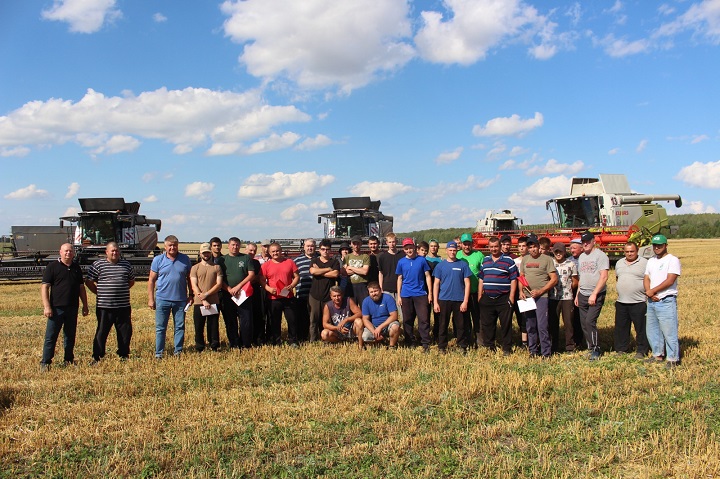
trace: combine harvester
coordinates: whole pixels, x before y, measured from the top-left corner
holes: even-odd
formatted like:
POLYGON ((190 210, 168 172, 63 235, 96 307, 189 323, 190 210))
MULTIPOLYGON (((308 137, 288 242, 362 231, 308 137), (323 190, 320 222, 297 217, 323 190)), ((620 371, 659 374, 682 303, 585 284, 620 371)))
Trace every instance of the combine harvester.
POLYGON ((515 245, 519 237, 533 233, 539 237, 549 237, 552 243, 561 242, 566 244, 588 231, 595 235, 596 243, 612 259, 620 259, 623 255, 623 245, 629 241, 636 242, 641 248, 649 245, 652 236, 664 230, 669 229, 667 213, 664 207, 654 202, 661 201, 674 201, 676 208, 683 204, 680 195, 650 195, 633 193, 624 174, 602 174, 597 178, 573 178, 570 195, 551 199, 546 202, 546 208, 551 212, 555 227, 543 230, 518 230, 510 232, 477 232, 472 235, 475 249, 487 250, 488 238, 500 234, 510 234, 515 245))

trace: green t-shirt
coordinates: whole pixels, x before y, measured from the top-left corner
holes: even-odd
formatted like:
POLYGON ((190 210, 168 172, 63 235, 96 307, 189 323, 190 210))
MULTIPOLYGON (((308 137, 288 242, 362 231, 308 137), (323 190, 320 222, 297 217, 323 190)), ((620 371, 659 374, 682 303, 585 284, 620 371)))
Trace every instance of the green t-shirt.
POLYGON ((465 255, 463 251, 458 251, 456 257, 459 260, 467 262, 472 273, 473 273, 470 277, 471 293, 477 293, 479 284, 478 275, 485 255, 479 251, 474 251, 469 255, 465 255))
MULTIPOLYGON (((354 268, 362 268, 363 266, 370 265, 370 260, 369 255, 365 254, 357 255, 350 253, 344 259, 344 266, 350 266, 354 268)), ((363 283, 367 282, 367 275, 352 274, 350 277, 351 283, 355 284, 359 283, 363 283)))
POLYGON ((255 272, 253 263, 248 255, 244 254, 238 254, 237 256, 233 256, 228 254, 229 255, 224 255, 219 263, 223 272, 224 282, 230 287, 234 287, 247 277, 249 272, 251 271, 255 272))

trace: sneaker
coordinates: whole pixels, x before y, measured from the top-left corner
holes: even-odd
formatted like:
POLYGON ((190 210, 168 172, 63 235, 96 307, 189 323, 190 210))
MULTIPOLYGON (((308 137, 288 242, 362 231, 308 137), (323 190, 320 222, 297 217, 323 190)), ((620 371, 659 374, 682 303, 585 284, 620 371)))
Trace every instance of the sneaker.
POLYGON ((673 369, 677 368, 679 365, 679 361, 672 361, 668 360, 670 361, 666 361, 665 368, 670 370, 673 369))
POLYGON ((398 349, 398 345, 396 344, 397 345, 389 346, 388 344, 387 349, 390 350, 396 350, 398 349))
POLYGON ((506 351, 502 351, 504 352, 502 353, 504 357, 507 357, 512 355, 512 351, 510 351, 504 350, 506 351))
POLYGON ((588 356, 588 360, 592 361, 596 361, 599 360, 602 354, 600 351, 596 350, 593 350, 588 356))
POLYGON ((663 360, 662 356, 652 356, 649 358, 647 358, 643 361, 649 364, 662 364, 663 360))
POLYGON ((646 358, 647 354, 645 354, 641 352, 636 352, 635 356, 635 359, 639 359, 641 360, 646 358))
POLYGON ((49 372, 51 368, 51 365, 48 363, 41 363, 40 366, 40 372, 49 372))

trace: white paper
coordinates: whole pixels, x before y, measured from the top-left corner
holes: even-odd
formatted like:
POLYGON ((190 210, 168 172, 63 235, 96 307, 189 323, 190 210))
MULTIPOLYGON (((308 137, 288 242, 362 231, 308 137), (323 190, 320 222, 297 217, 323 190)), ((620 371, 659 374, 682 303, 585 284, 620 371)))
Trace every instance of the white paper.
POLYGON ((216 304, 212 304, 208 307, 201 306, 200 309, 202 316, 207 316, 211 315, 218 314, 218 307, 216 304))
POLYGON ((278 296, 285 297, 289 297, 290 295, 290 290, 288 287, 284 287, 278 294, 278 296))
POLYGON ((533 298, 529 297, 525 300, 518 300, 517 302, 520 313, 528 311, 535 310, 537 309, 536 304, 533 298))
POLYGON ((184 308, 184 312, 188 312, 190 308, 191 308, 193 304, 192 302, 188 302, 184 308))
POLYGON ((240 294, 235 296, 232 296, 232 300, 234 301, 236 305, 240 305, 248 299, 248 297, 245 291, 246 290, 241 290, 240 294))

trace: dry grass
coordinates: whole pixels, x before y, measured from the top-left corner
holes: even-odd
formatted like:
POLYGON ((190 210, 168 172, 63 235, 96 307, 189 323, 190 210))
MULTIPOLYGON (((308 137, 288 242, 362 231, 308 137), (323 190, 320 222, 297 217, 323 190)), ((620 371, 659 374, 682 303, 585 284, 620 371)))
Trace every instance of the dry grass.
MULTIPOLYGON (((37 284, 0 284, 0 319, 0 477, 497 477, 566 478, 589 477, 719 477, 720 391, 717 371, 720 364, 715 273, 707 265, 720 240, 671 241, 670 250, 684 262, 679 302, 684 365, 673 372, 631 359, 609 354, 590 364, 580 352, 540 362, 519 351, 508 359, 481 351, 463 355, 423 355, 416 351, 374 349, 361 353, 352 346, 255 349, 249 352, 189 353, 178 359, 153 361, 154 320, 146 305, 145 283, 133 288, 134 329, 132 360, 123 363, 111 356, 96 367, 88 366, 95 320, 92 316, 81 320, 76 355, 81 365, 38 372, 44 328, 37 284)), ((612 293, 601 317, 601 340, 605 351, 612 346, 612 293)), ((108 351, 114 352, 115 337, 111 333, 108 351)), ((190 320, 185 337, 194 337, 190 320)))

